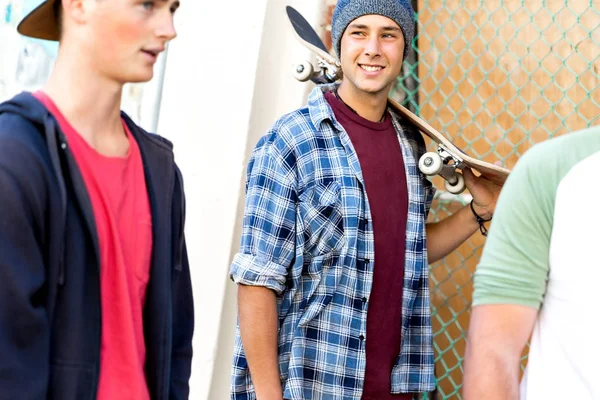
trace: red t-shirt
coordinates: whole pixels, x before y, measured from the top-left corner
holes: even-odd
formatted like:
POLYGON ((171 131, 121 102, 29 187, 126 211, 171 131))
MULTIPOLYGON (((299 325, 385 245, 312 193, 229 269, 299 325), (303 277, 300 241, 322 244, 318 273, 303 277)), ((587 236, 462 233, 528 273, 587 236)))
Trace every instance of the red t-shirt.
POLYGON ((376 123, 361 117, 342 102, 332 92, 326 92, 326 99, 333 109, 336 118, 345 129, 350 138, 358 157, 371 210, 375 244, 374 277, 368 307, 366 337, 366 370, 362 400, 412 400, 412 394, 391 394, 391 373, 400 352, 402 325, 402 306, 405 252, 405 241, 408 210, 408 196, 404 163, 398 137, 388 113, 382 123, 376 123))
POLYGON ((125 157, 106 157, 95 151, 73 128, 50 98, 42 92, 36 92, 35 97, 41 101, 57 120, 67 139, 68 145, 80 170, 88 192, 93 210, 99 243, 102 323, 100 362, 100 374, 97 400, 150 400, 144 369, 146 354, 143 326, 143 311, 150 268, 152 241, 152 219, 140 149, 123 121, 123 125, 129 140, 129 151, 125 157))

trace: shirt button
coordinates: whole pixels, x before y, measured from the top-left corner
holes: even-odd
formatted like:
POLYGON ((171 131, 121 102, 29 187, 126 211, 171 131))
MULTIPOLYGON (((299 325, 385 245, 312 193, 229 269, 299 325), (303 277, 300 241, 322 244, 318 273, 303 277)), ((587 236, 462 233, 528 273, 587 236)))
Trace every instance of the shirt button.
POLYGON ((367 298, 365 297, 362 298, 363 303, 366 303, 367 302, 367 298))
POLYGON ((369 264, 370 262, 370 260, 368 259, 366 259, 364 260, 365 264, 369 264))
POLYGON ((362 342, 365 338, 364 335, 361 334, 359 337, 359 338, 362 342))

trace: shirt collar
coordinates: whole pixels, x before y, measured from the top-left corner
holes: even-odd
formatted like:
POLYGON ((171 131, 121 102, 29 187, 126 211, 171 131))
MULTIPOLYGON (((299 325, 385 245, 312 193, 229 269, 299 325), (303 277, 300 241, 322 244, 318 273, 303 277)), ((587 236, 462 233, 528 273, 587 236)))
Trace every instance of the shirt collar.
POLYGON ((319 128, 325 120, 330 120, 335 130, 340 131, 343 129, 335 118, 333 110, 325 98, 325 92, 334 90, 339 84, 337 83, 333 83, 329 84, 317 85, 311 92, 308 98, 308 108, 311 121, 315 127, 319 128))
MULTIPOLYGON (((336 82, 337 83, 323 84, 319 85, 314 88, 309 95, 308 100, 308 108, 311 121, 315 127, 319 127, 326 120, 330 120, 335 130, 342 131, 343 129, 341 125, 335 118, 333 110, 325 98, 325 92, 330 91, 334 91, 340 84, 336 82)), ((395 110, 390 106, 386 107, 396 124, 400 124, 401 118, 395 110)))

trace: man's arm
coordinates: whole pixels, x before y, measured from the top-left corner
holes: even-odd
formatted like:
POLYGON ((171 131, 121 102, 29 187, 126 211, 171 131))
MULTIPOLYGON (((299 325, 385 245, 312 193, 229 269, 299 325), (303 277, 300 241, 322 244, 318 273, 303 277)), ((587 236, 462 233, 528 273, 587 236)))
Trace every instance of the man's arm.
POLYGON ((239 326, 244 355, 248 364, 252 381, 258 400, 282 400, 282 391, 278 358, 278 320, 277 295, 285 291, 288 271, 295 259, 296 239, 296 207, 297 199, 295 165, 289 165, 291 150, 274 134, 264 136, 257 145, 249 163, 243 230, 240 251, 234 258, 230 273, 232 280, 238 284, 238 300, 239 326))
MULTIPOLYGON (((479 229, 479 224, 470 206, 467 205, 449 217, 437 223, 430 223, 426 226, 428 258, 430 264, 444 257, 453 251, 464 242, 475 232, 479 229)), ((463 174, 466 185, 473 197, 473 209, 480 217, 486 220, 492 218, 501 187, 482 177, 475 177, 469 169, 464 169, 463 174)))
POLYGON ((181 270, 175 271, 173 286, 173 292, 176 296, 173 300, 173 334, 172 351, 170 400, 183 400, 189 398, 189 381, 191 374, 191 369, 193 352, 192 343, 194 328, 194 306, 190 270, 188 262, 187 249, 184 240, 183 247, 181 270))
POLYGON ((559 180, 554 168, 548 168, 548 160, 556 160, 556 155, 542 151, 543 147, 530 150, 519 162, 503 188, 482 256, 474 277, 473 307, 468 335, 463 392, 466 400, 491 399, 518 399, 520 357, 532 330, 544 297, 549 273, 549 262, 550 240, 553 222, 555 193, 559 180))
POLYGON ((524 348, 531 334, 537 315, 537 309, 525 306, 509 304, 492 304, 477 306, 473 308, 467 342, 463 394, 464 400, 519 400, 519 393, 520 359, 524 348))
POLYGON ((0 399, 46 399, 49 372, 50 336, 45 294, 46 269, 40 243, 43 239, 44 210, 46 205, 42 166, 41 161, 16 140, 3 138, 3 132, 0 132, 0 393, 0 399))
POLYGON ((474 233, 479 229, 479 225, 468 204, 450 216, 439 222, 435 223, 428 223, 426 227, 428 258, 428 262, 431 264, 441 259, 449 254, 464 242, 474 233))
POLYGON ((183 400, 189 398, 189 381, 191 374, 191 368, 193 352, 192 342, 194 330, 194 304, 191 277, 184 231, 185 225, 186 205, 183 178, 177 165, 175 171, 177 182, 174 189, 173 203, 174 209, 173 215, 175 228, 174 232, 179 234, 177 241, 173 285, 173 328, 170 397, 171 400, 183 400))
POLYGON ((257 398, 261 400, 281 400, 283 395, 280 381, 277 345, 278 331, 278 323, 276 295, 273 291, 264 287, 255 287, 243 285, 238 285, 238 306, 240 331, 245 353, 248 361, 253 383, 256 389, 257 398))

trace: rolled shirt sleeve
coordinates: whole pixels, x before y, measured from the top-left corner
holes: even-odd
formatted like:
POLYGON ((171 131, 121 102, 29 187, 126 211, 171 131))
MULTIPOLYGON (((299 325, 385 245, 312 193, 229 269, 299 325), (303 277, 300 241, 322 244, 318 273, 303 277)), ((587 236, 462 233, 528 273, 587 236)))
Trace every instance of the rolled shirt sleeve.
POLYGON ((230 270, 230 278, 238 284, 267 287, 279 294, 285 289, 288 268, 292 265, 295 256, 296 238, 296 210, 297 196, 295 172, 295 158, 293 152, 273 130, 258 142, 251 156, 247 170, 246 195, 240 251, 235 255, 230 270))

